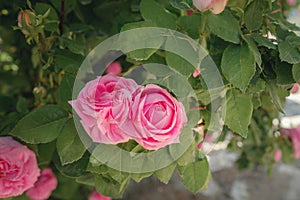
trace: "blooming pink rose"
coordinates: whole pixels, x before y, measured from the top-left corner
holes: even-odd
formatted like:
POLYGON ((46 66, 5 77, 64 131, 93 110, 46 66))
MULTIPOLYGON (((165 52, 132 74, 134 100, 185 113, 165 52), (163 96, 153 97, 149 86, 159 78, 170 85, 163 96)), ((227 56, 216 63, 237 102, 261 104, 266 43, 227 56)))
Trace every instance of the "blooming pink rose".
POLYGON ((291 93, 297 93, 299 89, 299 84, 297 83, 295 83, 292 88, 291 91, 291 93))
POLYGON ((132 94, 140 87, 131 79, 126 79, 110 73, 104 76, 101 76, 96 79, 89 82, 86 85, 80 92, 77 99, 70 102, 72 106, 81 119, 81 122, 85 130, 94 142, 98 142, 108 144, 115 144, 128 141, 129 137, 120 128, 121 125, 126 122, 129 115, 132 102, 132 94))
POLYGON ((6 198, 21 195, 25 191, 33 186, 37 179, 40 173, 40 171, 38 167, 36 158, 34 152, 29 149, 25 146, 16 141, 11 137, 0 137, 0 198, 6 198))
POLYGON ((156 85, 150 84, 141 89, 134 97, 134 102, 132 106, 132 127, 130 123, 124 123, 123 130, 126 130, 128 135, 135 140, 142 146, 146 149, 152 150, 156 150, 170 144, 179 142, 179 135, 181 132, 184 125, 186 124, 187 120, 185 112, 183 105, 179 102, 166 90, 156 85))
POLYGON ((282 153, 280 149, 276 149, 274 152, 274 158, 275 162, 279 162, 280 161, 282 157, 282 153))
POLYGON ((212 13, 214 14, 218 14, 222 12, 225 8, 227 4, 228 0, 193 0, 193 3, 196 8, 200 11, 203 11, 211 9, 212 13))
POLYGON ((106 71, 108 73, 112 73, 116 75, 120 74, 122 71, 122 67, 119 62, 113 62, 111 63, 107 66, 106 71))
POLYGON ((57 180, 51 169, 52 168, 45 168, 41 173, 41 174, 38 179, 37 182, 35 182, 34 186, 27 191, 26 194, 30 199, 35 200, 45 200, 49 198, 52 192, 57 186, 57 180))
POLYGON ((300 159, 300 126, 298 126, 298 127, 290 129, 282 129, 282 132, 285 134, 291 139, 294 151, 294 157, 298 159, 299 157, 300 159))
POLYGON ((104 196, 99 193, 95 190, 94 190, 89 197, 89 199, 87 200, 111 200, 111 198, 106 196, 104 196))

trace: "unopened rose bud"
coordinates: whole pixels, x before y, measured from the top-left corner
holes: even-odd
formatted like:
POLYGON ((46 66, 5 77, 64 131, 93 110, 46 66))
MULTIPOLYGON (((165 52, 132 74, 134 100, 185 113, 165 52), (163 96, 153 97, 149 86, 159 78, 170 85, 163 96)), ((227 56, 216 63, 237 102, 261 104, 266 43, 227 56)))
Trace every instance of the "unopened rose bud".
MULTIPOLYGON (((19 12, 18 17, 18 25, 20 28, 29 27, 33 24, 32 21, 34 19, 35 15, 32 11, 28 10, 23 10, 19 12)), ((24 30, 21 31, 26 35, 30 34, 27 32, 29 31, 24 30)))
POLYGON ((196 8, 200 11, 202 11, 200 12, 212 9, 211 10, 213 14, 218 14, 222 12, 225 8, 228 1, 229 0, 193 0, 193 3, 196 8))

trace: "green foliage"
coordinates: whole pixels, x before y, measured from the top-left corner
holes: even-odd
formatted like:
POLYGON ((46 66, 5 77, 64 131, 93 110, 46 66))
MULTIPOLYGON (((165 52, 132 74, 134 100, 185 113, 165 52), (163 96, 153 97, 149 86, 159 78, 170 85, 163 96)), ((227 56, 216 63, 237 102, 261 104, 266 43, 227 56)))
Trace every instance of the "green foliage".
MULTIPOLYGON (((286 4, 279 4, 279 0, 230 0, 222 13, 215 15, 209 11, 201 12, 194 7, 192 0, 77 0, 64 1, 64 11, 60 0, 46 1, 36 0, 27 5, 24 1, 0 2, 0 41, 1 45, 0 62, 0 137, 11 135, 36 152, 39 168, 52 167, 60 183, 50 199, 84 199, 95 188, 102 194, 120 199, 130 180, 138 181, 155 174, 162 183, 167 183, 177 169, 184 185, 193 192, 205 189, 210 178, 208 161, 196 147, 203 136, 190 130, 198 123, 199 116, 205 123, 203 132, 220 131, 220 124, 225 123, 223 132, 234 132, 228 149, 240 152, 239 167, 252 167, 258 164, 272 166, 274 162, 274 150, 282 149, 284 162, 292 161, 292 147, 288 137, 279 134, 281 128, 271 123, 279 116, 279 112, 284 112, 285 97, 289 95, 289 91, 295 81, 300 83, 300 38, 292 31, 299 31, 299 27, 287 21, 285 15, 290 7, 286 4), (166 154, 160 162, 171 160, 170 164, 160 169, 155 169, 156 164, 152 152, 144 149, 134 141, 117 145, 113 156, 108 158, 106 153, 110 146, 92 144, 92 142, 84 143, 86 135, 78 135, 77 129, 84 130, 74 124, 78 116, 71 117, 71 107, 68 101, 72 100, 74 81, 78 81, 79 88, 85 84, 76 79, 76 75, 88 53, 103 40, 119 33, 113 48, 125 53, 118 60, 123 67, 124 76, 136 79, 139 84, 153 83, 164 87, 183 103, 189 119, 189 123, 182 132, 179 146, 190 138, 191 142, 182 153, 174 144, 160 151, 166 154), (122 155, 120 149, 125 150, 130 158, 138 162, 133 168, 140 173, 121 171, 108 167, 113 163, 119 162, 122 155), (157 38, 157 32, 137 32, 135 28, 159 27, 178 31, 190 37, 189 39, 174 34, 170 31, 157 38), (29 18, 31 22, 26 25, 26 20, 22 19, 21 26, 17 26, 17 17, 20 9, 30 11, 29 18), (108 159, 102 163, 95 158, 96 153, 108 159), (196 77, 191 76, 196 68, 200 70, 200 75, 196 77), (217 82, 218 76, 224 83, 224 87, 217 82), (206 53, 197 47, 197 43, 201 44, 206 53), (192 11, 193 15, 188 15, 187 10, 192 11), (143 168, 152 169, 144 173, 143 168), (209 61, 214 61, 215 67, 209 61)), ((96 69, 87 69, 87 75, 92 74, 96 69)), ((25 194, 11 199, 26 199, 25 194)), ((87 60, 93 64, 93 60, 87 60)))

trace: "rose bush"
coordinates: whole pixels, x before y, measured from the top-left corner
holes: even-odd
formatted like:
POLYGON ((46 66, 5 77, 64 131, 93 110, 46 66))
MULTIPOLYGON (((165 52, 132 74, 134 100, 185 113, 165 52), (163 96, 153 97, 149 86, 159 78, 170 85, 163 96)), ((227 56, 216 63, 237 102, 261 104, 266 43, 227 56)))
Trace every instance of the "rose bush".
POLYGON ((32 188, 29 189, 26 193, 27 196, 30 197, 31 200, 45 200, 49 198, 52 192, 57 186, 57 180, 51 169, 52 168, 47 168, 43 169, 40 175, 32 188))
POLYGON ((38 167, 36 158, 34 152, 29 149, 25 146, 16 141, 11 137, 0 137, 0 198, 4 198, 21 195, 23 192, 32 187, 37 180, 39 175, 40 175, 40 171, 38 167))

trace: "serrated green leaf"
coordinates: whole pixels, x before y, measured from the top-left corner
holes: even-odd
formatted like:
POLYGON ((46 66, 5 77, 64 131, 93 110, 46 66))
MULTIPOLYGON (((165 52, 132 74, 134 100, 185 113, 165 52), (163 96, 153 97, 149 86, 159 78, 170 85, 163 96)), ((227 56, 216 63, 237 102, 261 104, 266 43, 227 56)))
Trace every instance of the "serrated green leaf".
POLYGON ((153 0, 142 0, 140 4, 140 10, 141 14, 145 20, 147 20, 151 21, 160 27, 172 29, 176 29, 176 16, 165 10, 160 4, 153 0))
POLYGON ((209 166, 206 158, 203 159, 189 164, 185 166, 178 167, 180 176, 181 176, 183 184, 192 192, 195 193, 202 189, 206 187, 208 180, 210 176, 209 166))
POLYGON ((238 22, 230 12, 225 10, 225 11, 218 15, 210 14, 207 19, 207 23, 211 32, 221 38, 227 41, 237 44, 240 42, 240 27, 238 22))
POLYGON ((57 50, 55 53, 54 57, 55 65, 55 69, 57 72, 63 69, 67 72, 73 74, 77 74, 78 70, 82 63, 84 59, 84 57, 80 55, 72 53, 72 52, 65 50, 57 50))
POLYGON ((300 63, 296 64, 294 64, 293 67, 292 71, 294 79, 296 82, 300 83, 300 63))
POLYGON ((160 181, 166 184, 168 184, 168 183, 172 176, 177 165, 175 164, 177 163, 172 163, 172 164, 164 168, 157 171, 155 171, 155 174, 160 181))
POLYGON ((68 113, 56 105, 45 105, 34 110, 28 114, 18 122, 14 129, 12 130, 10 134, 28 143, 35 144, 43 143, 47 143, 52 141, 56 139, 60 133, 62 128, 65 124, 68 119, 68 113))
POLYGON ((63 166, 61 163, 60 158, 57 152, 55 152, 53 157, 53 161, 56 167, 60 173, 68 177, 71 177, 76 178, 87 174, 87 173, 86 169, 89 162, 89 158, 90 154, 87 152, 83 155, 81 159, 69 164, 63 166))
POLYGON ((285 113, 284 111, 284 107, 282 103, 278 93, 278 89, 276 84, 272 82, 268 82, 267 84, 267 88, 272 99, 272 101, 276 107, 280 112, 285 113))
POLYGON ((62 165, 64 165, 72 163, 80 159, 84 154, 86 150, 86 149, 79 136, 75 127, 73 119, 69 119, 65 126, 63 128, 61 132, 61 133, 57 139, 57 144, 56 142, 57 149, 60 159, 62 165))
POLYGON ((254 40, 261 46, 267 47, 269 49, 276 49, 276 45, 274 44, 268 39, 257 33, 254 33, 251 35, 254 40))
POLYGON ((137 34, 141 32, 136 32, 132 34, 127 34, 129 33, 122 34, 122 32, 133 29, 140 28, 152 27, 156 27, 156 24, 150 21, 140 21, 142 22, 138 22, 126 24, 122 27, 119 40, 117 45, 119 45, 118 49, 122 50, 127 53, 128 58, 136 61, 140 61, 147 60, 160 48, 163 43, 163 38, 153 34, 157 34, 157 32, 149 32, 145 31, 141 34, 137 34))
POLYGON ((225 50, 222 58, 221 65, 222 71, 226 79, 236 87, 243 91, 245 91, 247 88, 251 80, 255 74, 256 69, 255 60, 253 55, 247 45, 237 46, 239 45, 229 45, 225 50))
POLYGON ((226 110, 225 123, 231 130, 245 138, 247 137, 248 131, 248 125, 249 127, 251 121, 253 108, 252 99, 251 95, 247 94, 243 94, 239 91, 236 89, 231 89, 227 91, 226 98, 226 110))
POLYGON ((255 43, 251 37, 252 36, 247 35, 244 35, 243 38, 246 42, 248 44, 248 48, 250 49, 254 56, 256 62, 258 66, 261 66, 262 62, 261 54, 255 43))
POLYGON ((291 45, 288 40, 286 40, 284 41, 279 43, 278 49, 279 51, 279 56, 281 60, 287 62, 291 64, 296 64, 300 62, 300 53, 299 49, 295 46, 291 45))
POLYGON ((257 0, 255 0, 249 5, 248 5, 245 11, 245 22, 246 26, 250 31, 254 31, 258 29, 259 29, 262 24, 263 20, 263 13, 264 5, 261 1, 257 0))
POLYGON ((180 29, 188 33, 189 36, 195 39, 199 38, 199 29, 201 25, 201 16, 197 15, 192 15, 190 16, 183 16, 179 17, 177 21, 177 25, 178 25, 180 29))
POLYGON ((125 182, 121 184, 114 180, 110 177, 109 176, 95 175, 95 182, 96 190, 103 195, 112 197, 113 198, 121 198, 125 188, 128 185, 129 181, 130 180, 123 181, 125 182))

